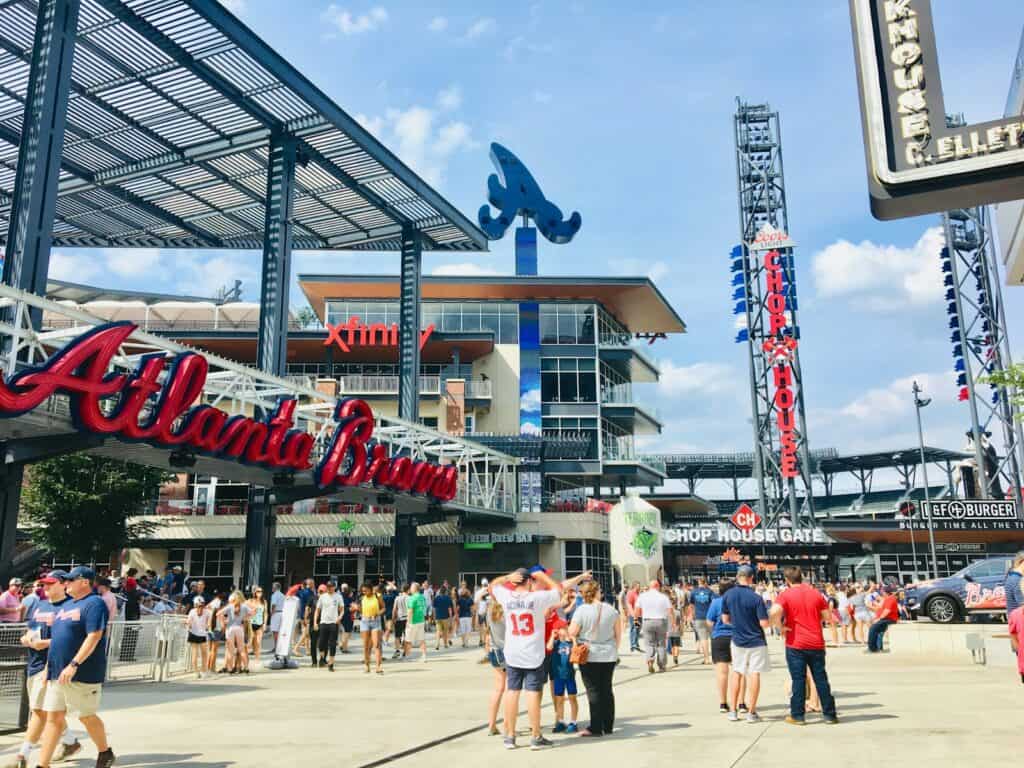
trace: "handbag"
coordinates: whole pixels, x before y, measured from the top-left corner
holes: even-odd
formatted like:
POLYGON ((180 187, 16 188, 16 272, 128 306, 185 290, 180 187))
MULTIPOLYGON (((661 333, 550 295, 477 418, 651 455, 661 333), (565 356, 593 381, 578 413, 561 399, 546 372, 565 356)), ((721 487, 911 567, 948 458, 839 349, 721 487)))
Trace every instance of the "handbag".
MULTIPOLYGON (((573 648, 570 655, 570 662, 574 664, 581 665, 588 664, 590 648, 588 643, 577 643, 573 648)), ((591 635, 590 642, 593 642, 598 627, 599 627, 601 616, 603 609, 603 602, 599 609, 596 621, 591 635)))

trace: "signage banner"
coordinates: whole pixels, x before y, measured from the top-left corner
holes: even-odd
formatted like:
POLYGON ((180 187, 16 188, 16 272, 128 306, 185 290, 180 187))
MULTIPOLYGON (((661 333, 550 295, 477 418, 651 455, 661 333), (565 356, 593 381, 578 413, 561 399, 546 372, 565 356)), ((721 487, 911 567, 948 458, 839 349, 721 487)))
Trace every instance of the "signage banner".
POLYGON ((300 601, 297 596, 290 596, 285 599, 282 611, 280 630, 275 648, 275 657, 286 658, 291 655, 291 637, 298 618, 298 612, 300 601))
MULTIPOLYGON (((397 347, 399 343, 399 326, 396 322, 388 326, 383 323, 375 323, 368 325, 361 322, 359 316, 351 316, 347 322, 335 324, 326 324, 328 335, 322 345, 327 346, 335 345, 343 352, 350 352, 353 346, 386 346, 397 347)), ((429 324, 420 331, 419 347, 421 351, 436 328, 434 324, 429 324)))
POLYGON ((716 523, 712 525, 703 525, 684 528, 667 528, 662 531, 663 541, 669 545, 696 546, 712 546, 746 544, 791 545, 795 544, 808 545, 826 545, 833 542, 821 528, 807 529, 797 529, 753 528, 749 530, 742 530, 726 523, 716 523))
POLYGON ((458 467, 391 456, 386 446, 373 440, 374 416, 367 402, 351 398, 338 401, 334 416, 338 424, 320 463, 313 468, 314 435, 294 427, 297 399, 283 398, 265 420, 229 413, 201 402, 210 364, 203 355, 188 350, 174 356, 144 355, 133 373, 110 371, 113 359, 138 326, 131 322, 115 322, 95 327, 71 341, 41 365, 22 370, 0 383, 0 417, 16 417, 40 406, 55 393, 70 395, 72 421, 80 431, 171 449, 187 448, 204 455, 289 472, 313 469, 314 481, 325 491, 335 487, 368 484, 398 492, 424 495, 441 502, 453 500, 458 489, 458 467), (107 406, 111 398, 117 398, 117 407, 111 410, 107 406))
MULTIPOLYGON (((318 550, 327 549, 373 550, 374 547, 387 547, 392 545, 392 535, 381 535, 377 536, 333 536, 311 537, 278 537, 277 545, 301 548, 314 548, 318 550)), ((446 535, 432 535, 419 537, 420 543, 461 545, 466 544, 529 544, 537 541, 536 535, 528 532, 510 532, 506 533, 462 533, 446 535)), ((374 552, 354 551, 349 553, 345 552, 325 553, 323 554, 370 554, 374 552)))
POLYGON ((332 556, 359 555, 373 556, 375 549, 371 546, 324 546, 316 548, 316 557, 332 556))
MULTIPOLYGON (((933 530, 980 530, 984 531, 1001 530, 1024 530, 1024 521, 1020 518, 1015 500, 953 500, 922 503, 922 505, 930 508, 933 530)), ((928 530, 928 515, 927 510, 916 518, 899 520, 901 529, 928 530)))

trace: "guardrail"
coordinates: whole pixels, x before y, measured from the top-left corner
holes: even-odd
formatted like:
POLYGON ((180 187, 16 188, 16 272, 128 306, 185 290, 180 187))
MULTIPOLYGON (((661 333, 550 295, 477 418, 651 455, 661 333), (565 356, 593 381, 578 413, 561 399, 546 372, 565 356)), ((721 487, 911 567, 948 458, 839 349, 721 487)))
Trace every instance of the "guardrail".
POLYGON ((465 383, 465 399, 491 399, 493 389, 491 380, 467 380, 465 383))
MULTIPOLYGON (((341 390, 343 394, 397 394, 399 390, 399 376, 381 376, 351 375, 343 377, 340 381, 341 390)), ((419 376, 419 394, 440 394, 440 376, 419 376)))

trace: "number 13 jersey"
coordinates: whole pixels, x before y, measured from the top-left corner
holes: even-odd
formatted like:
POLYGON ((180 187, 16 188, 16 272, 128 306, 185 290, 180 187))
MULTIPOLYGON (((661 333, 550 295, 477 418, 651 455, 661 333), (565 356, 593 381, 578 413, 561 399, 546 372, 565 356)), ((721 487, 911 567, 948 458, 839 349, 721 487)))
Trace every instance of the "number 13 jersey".
POLYGON ((528 592, 514 591, 500 585, 493 590, 494 597, 504 608, 506 630, 504 652, 507 666, 524 669, 536 669, 544 663, 545 657, 544 628, 547 609, 557 605, 561 599, 558 590, 543 590, 528 592))

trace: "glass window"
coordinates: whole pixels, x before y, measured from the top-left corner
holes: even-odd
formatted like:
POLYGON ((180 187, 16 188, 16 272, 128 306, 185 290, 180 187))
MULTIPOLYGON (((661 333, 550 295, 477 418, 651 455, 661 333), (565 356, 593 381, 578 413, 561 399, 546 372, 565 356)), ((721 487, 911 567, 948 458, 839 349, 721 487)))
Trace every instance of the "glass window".
POLYGON ((274 580, 280 580, 283 584, 288 581, 287 564, 287 549, 284 547, 277 547, 275 555, 274 580))
POLYGON ((581 402, 597 402, 597 396, 596 375, 593 373, 586 373, 582 372, 578 374, 578 400, 581 402))
POLYGON ((511 312, 503 311, 501 315, 500 326, 500 331, 498 343, 507 344, 513 344, 518 343, 518 309, 517 307, 511 312))
POLYGON ((560 372, 558 377, 559 391, 559 402, 569 403, 578 401, 578 374, 574 371, 568 372, 560 372))
POLYGON ((554 344, 558 343, 557 315, 553 314, 546 314, 542 312, 540 319, 540 335, 542 344, 554 344))
POLYGON ((546 371, 541 373, 541 393, 543 402, 558 402, 558 376, 557 372, 550 371, 546 371))
POLYGON ((167 565, 172 568, 178 566, 185 570, 186 550, 183 548, 168 549, 168 556, 167 565))

